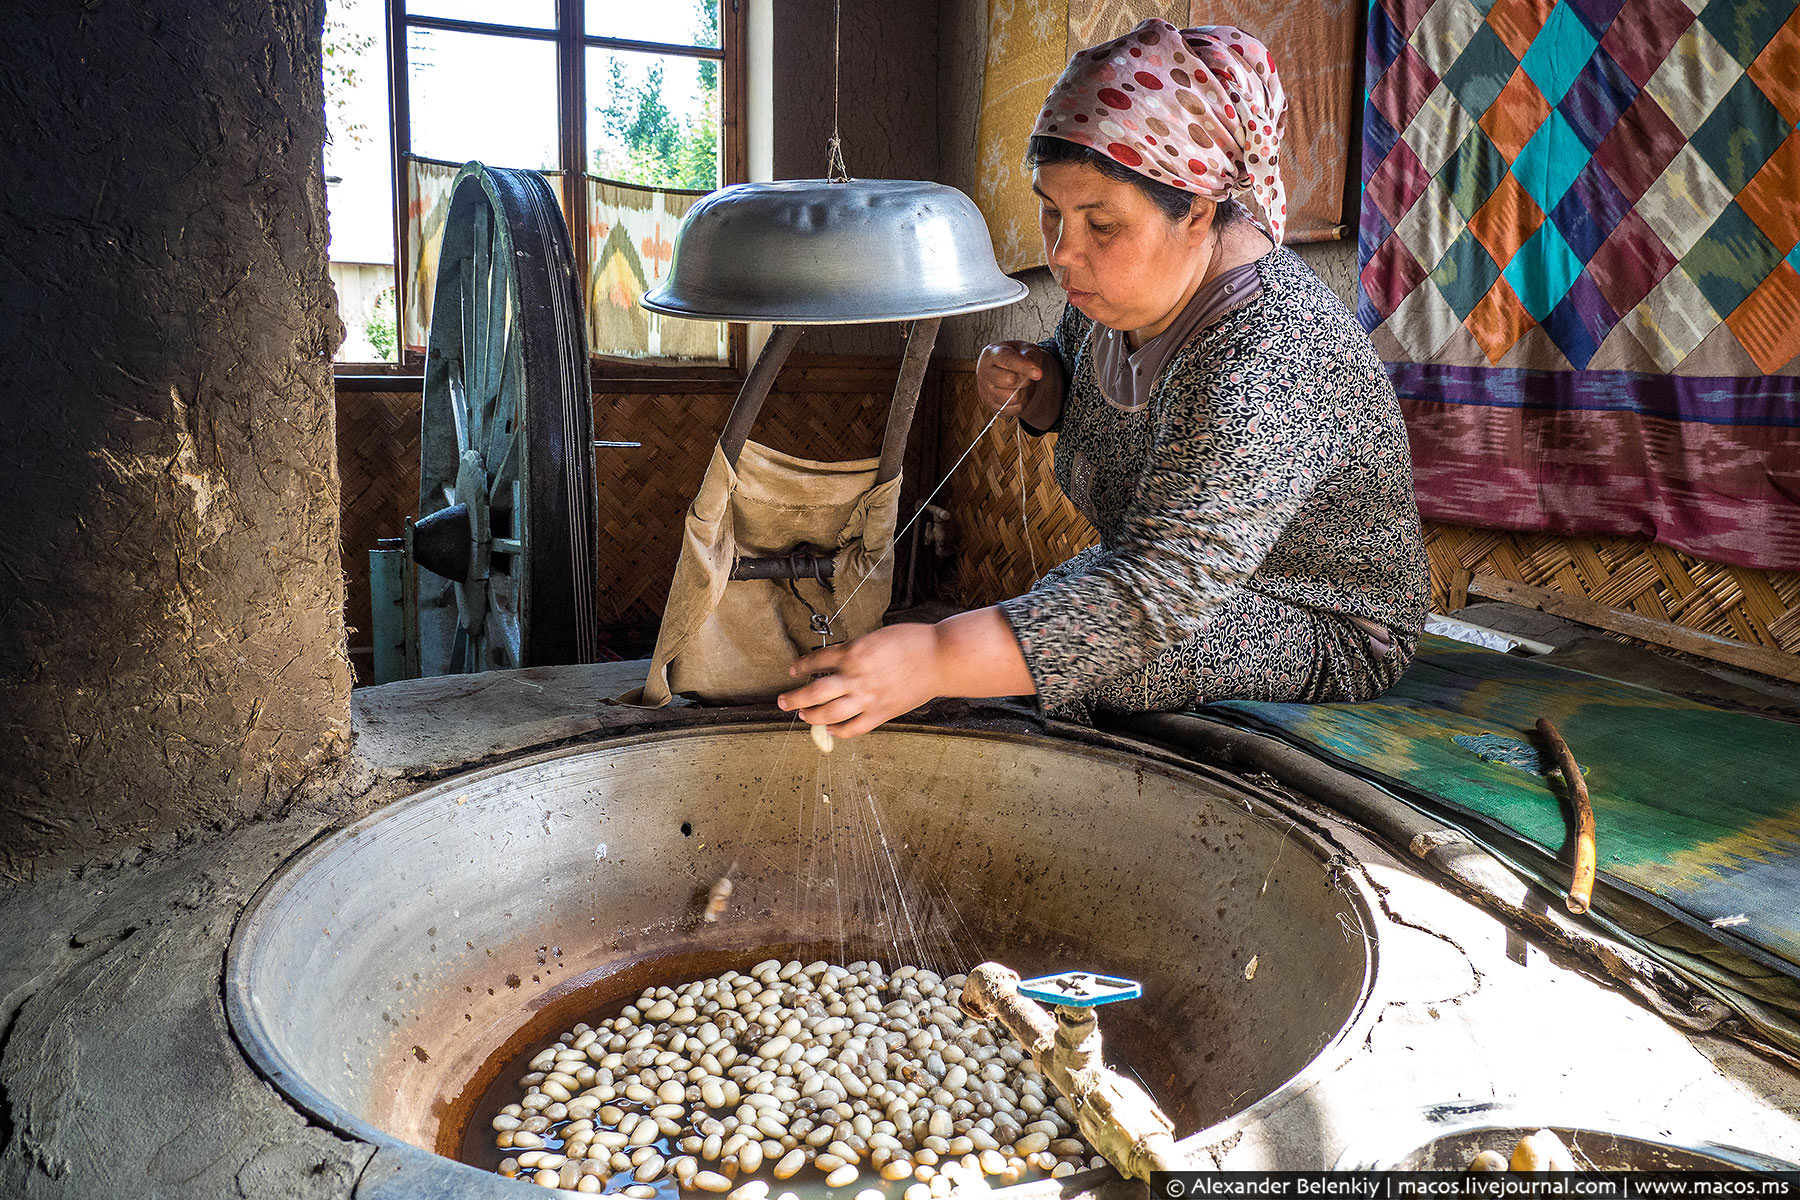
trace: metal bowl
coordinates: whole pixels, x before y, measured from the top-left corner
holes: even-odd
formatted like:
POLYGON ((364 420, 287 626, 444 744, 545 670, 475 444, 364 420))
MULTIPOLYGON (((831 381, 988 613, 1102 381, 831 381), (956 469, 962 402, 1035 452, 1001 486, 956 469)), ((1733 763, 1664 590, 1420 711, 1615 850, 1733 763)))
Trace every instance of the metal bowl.
POLYGON ((664 283, 641 299, 645 308, 674 317, 801 324, 851 323, 916 320, 976 311, 1013 303, 1026 295, 1026 287, 998 270, 988 229, 971 199, 955 188, 923 180, 795 180, 735 185, 714 192, 693 205, 676 235, 670 272, 664 283))
MULTIPOLYGON (((671 729, 560 749, 445 780, 308 846, 267 885, 238 924, 227 968, 226 1007, 236 1036, 267 1079, 308 1112, 361 1140, 461 1154, 476 1101, 527 1043, 543 1044, 649 983, 675 983, 775 956, 964 965, 992 957, 1030 976, 1076 966, 1138 979, 1149 1001, 1111 1006, 1102 1020, 1107 1047, 1133 1066, 1183 1134, 1283 1104, 1363 1040, 1377 961, 1378 908, 1356 872, 1327 869, 1337 850, 1226 774, 1165 760, 1136 744, 891 723, 822 760, 791 723, 671 729), (729 871, 735 886, 723 920, 701 920, 711 883, 729 871), (853 797, 832 817, 823 788, 853 797), (1263 966, 1248 987, 1243 965, 1260 952, 1263 966)), ((458 1166, 430 1196, 531 1196, 502 1178, 458 1166)))

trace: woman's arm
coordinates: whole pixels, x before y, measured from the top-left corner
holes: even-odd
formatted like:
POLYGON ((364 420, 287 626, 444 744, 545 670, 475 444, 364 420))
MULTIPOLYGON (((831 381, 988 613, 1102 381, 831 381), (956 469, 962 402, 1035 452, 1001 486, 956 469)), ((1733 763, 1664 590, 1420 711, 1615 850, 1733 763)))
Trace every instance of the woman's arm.
MULTIPOLYGON (((1036 688, 1019 643, 1004 613, 996 606, 956 615, 934 625, 913 624, 884 627, 852 642, 807 655, 789 669, 795 678, 818 675, 813 681, 778 697, 779 706, 844 736, 856 736, 940 696, 968 698, 1035 694, 1036 688)), ((979 357, 976 373, 977 397, 987 411, 1018 417, 1034 434, 1054 429, 1061 420, 1070 375, 1066 365, 1090 322, 1066 304, 1055 334, 1044 343, 1012 341, 988 345, 979 357)))
POLYGON ((933 625, 903 624, 883 628, 843 645, 829 647, 800 658, 789 670, 797 678, 816 673, 820 677, 779 697, 777 705, 811 723, 828 725, 833 735, 856 736, 942 695, 969 698, 1033 694, 1034 685, 1011 627, 997 606, 958 614, 933 625))

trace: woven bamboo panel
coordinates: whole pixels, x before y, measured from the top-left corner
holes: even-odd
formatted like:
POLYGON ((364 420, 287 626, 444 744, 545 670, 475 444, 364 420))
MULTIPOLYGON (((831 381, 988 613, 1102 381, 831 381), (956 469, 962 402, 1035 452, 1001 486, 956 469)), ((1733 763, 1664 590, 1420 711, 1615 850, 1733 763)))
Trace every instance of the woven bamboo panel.
MULTIPOLYGON (((596 459, 599 504, 598 607, 603 646, 626 657, 650 652, 679 552, 686 509, 698 487, 735 396, 715 389, 692 393, 599 392, 595 396, 595 438, 643 443, 639 448, 601 448, 596 459)), ((409 393, 341 393, 338 408, 338 448, 343 487, 342 532, 350 645, 361 683, 367 681, 370 611, 367 553, 382 538, 398 537, 418 506, 419 394, 409 393)), ((824 461, 841 461, 878 455, 899 361, 864 360, 851 364, 798 356, 765 404, 752 434, 755 440, 788 453, 824 461)), ((937 384, 928 377, 909 440, 901 514, 910 515, 921 496, 918 486, 935 454, 937 431, 937 384)))
MULTIPOLYGON (((1096 540, 1093 530, 1064 496, 1053 478, 1053 437, 1034 438, 1018 433, 1016 422, 1004 417, 983 434, 934 503, 951 511, 954 565, 943 587, 943 599, 975 607, 1024 593, 1041 574, 1096 540)), ((964 369, 944 372, 943 432, 939 477, 975 439, 990 417, 975 398, 972 373, 964 369)))
POLYGON ((358 683, 366 683, 371 665, 370 602, 368 551, 377 548, 379 539, 402 537, 405 520, 418 510, 420 449, 420 396, 416 391, 339 393, 337 411, 337 444, 342 493, 341 510, 341 549, 346 581, 346 625, 358 683))
POLYGON ((1616 609, 1759 646, 1800 654, 1800 574, 1734 567, 1696 559, 1662 545, 1637 539, 1521 533, 1428 523, 1425 531, 1435 610, 1446 611, 1465 572, 1496 576, 1585 598, 1616 609))
MULTIPOLYGON (((647 653, 646 639, 653 641, 679 554, 686 510, 698 488, 734 398, 729 395, 649 394, 596 395, 596 437, 606 440, 643 442, 642 448, 599 451, 599 616, 603 629, 614 630, 616 646, 647 653)), ((821 461, 840 461, 877 456, 892 395, 887 391, 785 391, 778 385, 765 404, 752 433, 753 439, 776 450, 821 461)), ((912 512, 908 504, 925 436, 910 441, 902 515, 912 512)), ((921 435, 932 422, 931 405, 922 400, 915 427, 921 435)))

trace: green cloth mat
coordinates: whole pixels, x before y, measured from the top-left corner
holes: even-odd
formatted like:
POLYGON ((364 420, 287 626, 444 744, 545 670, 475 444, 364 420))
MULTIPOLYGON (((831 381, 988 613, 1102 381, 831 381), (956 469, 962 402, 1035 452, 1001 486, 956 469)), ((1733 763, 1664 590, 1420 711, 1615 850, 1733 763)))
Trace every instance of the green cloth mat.
POLYGON ((1426 635, 1416 659, 1393 689, 1376 701, 1358 704, 1215 703, 1196 714, 1275 734, 1459 826, 1544 883, 1566 888, 1573 825, 1559 779, 1537 774, 1535 720, 1549 717, 1583 768, 1595 815, 1599 873, 1595 907, 1680 956, 1710 958, 1711 942, 1761 965, 1736 964, 1762 980, 1751 988, 1786 1008, 1800 963, 1800 726, 1698 704, 1668 694, 1426 635))

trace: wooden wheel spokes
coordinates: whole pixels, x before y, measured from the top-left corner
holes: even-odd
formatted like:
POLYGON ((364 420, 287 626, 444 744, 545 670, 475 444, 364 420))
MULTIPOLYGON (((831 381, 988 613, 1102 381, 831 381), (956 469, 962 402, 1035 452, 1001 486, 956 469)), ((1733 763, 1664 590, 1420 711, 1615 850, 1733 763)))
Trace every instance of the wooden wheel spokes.
POLYGON ((597 520, 591 456, 592 421, 585 338, 567 233, 548 187, 535 172, 496 170, 472 163, 455 180, 440 253, 427 355, 421 453, 421 518, 415 529, 415 557, 420 566, 419 631, 421 672, 435 674, 593 660, 596 650, 593 547, 597 520))

